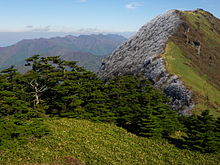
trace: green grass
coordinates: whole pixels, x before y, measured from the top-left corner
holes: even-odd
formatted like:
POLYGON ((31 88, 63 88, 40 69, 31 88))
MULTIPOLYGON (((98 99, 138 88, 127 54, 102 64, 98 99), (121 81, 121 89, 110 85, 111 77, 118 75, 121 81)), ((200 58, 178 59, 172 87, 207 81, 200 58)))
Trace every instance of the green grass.
MULTIPOLYGON (((219 43, 220 41, 219 34, 218 36, 217 32, 209 30, 213 27, 212 26, 211 23, 203 16, 205 15, 209 15, 204 11, 202 11, 194 12, 187 11, 185 12, 184 13, 188 22, 192 23, 191 24, 194 28, 198 28, 198 25, 196 25, 196 22, 199 22, 200 24, 200 30, 204 33, 207 38, 207 40, 213 40, 219 43)), ((215 22, 214 18, 212 18, 210 19, 214 22, 213 23, 215 22)))
POLYGON ((143 165, 152 164, 161 165, 165 164, 174 165, 200 165, 198 164, 209 165, 220 164, 220 154, 203 154, 186 150, 181 150, 166 142, 161 140, 156 140, 138 137, 121 128, 115 126, 111 124, 95 123, 83 120, 67 119, 49 119, 45 120, 45 124, 47 124, 52 131, 52 134, 37 140, 24 146, 19 146, 15 149, 7 150, 1 152, 0 160, 0 164, 4 165, 17 164, 39 164, 46 163, 48 164, 60 162, 65 156, 77 158, 88 165, 143 165))
MULTIPOLYGON (((197 114, 201 112, 201 110, 203 110, 207 108, 207 102, 205 98, 208 96, 209 100, 210 103, 217 106, 218 103, 220 106, 220 91, 207 82, 207 76, 203 75, 203 76, 198 73, 196 68, 192 66, 191 67, 190 61, 183 54, 180 48, 173 42, 169 42, 166 49, 165 53, 163 56, 165 59, 167 68, 170 72, 172 74, 178 75, 188 88, 197 93, 199 98, 198 102, 193 110, 197 114)), ((211 113, 217 117, 220 116, 220 113, 210 107, 208 107, 212 110, 211 113)))

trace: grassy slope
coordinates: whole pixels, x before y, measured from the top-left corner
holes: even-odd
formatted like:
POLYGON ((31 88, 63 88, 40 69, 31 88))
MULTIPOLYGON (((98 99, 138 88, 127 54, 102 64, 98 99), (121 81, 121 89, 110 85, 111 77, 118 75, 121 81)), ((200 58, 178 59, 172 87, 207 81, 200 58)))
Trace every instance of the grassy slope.
POLYGON ((127 132, 123 129, 110 124, 97 123, 93 123, 89 121, 70 119, 49 119, 44 122, 51 128, 53 133, 41 139, 35 141, 23 147, 19 147, 13 150, 8 150, 1 153, 0 164, 28 164, 47 163, 56 162, 58 165, 65 156, 74 157, 79 159, 89 165, 113 165, 120 164, 118 165, 138 164, 142 165, 147 164, 170 164, 168 165, 177 164, 185 165, 192 164, 203 164, 212 165, 220 163, 220 155, 208 154, 202 154, 176 148, 166 142, 153 140, 136 136, 127 132))
MULTIPOLYGON (((197 26, 196 22, 200 22, 200 29, 204 34, 205 32, 206 41, 211 42, 209 41, 213 40, 219 43, 220 42, 220 38, 219 34, 215 31, 210 30, 213 28, 213 27, 212 23, 207 20, 207 18, 205 18, 205 14, 206 16, 210 16, 210 20, 214 21, 213 22, 213 24, 217 24, 215 18, 205 11, 200 10, 196 12, 194 12, 188 11, 184 12, 184 16, 185 16, 187 21, 195 28, 198 28, 198 24, 197 26)), ((214 28, 216 28, 216 30, 220 30, 219 23, 218 21, 218 25, 215 26, 218 26, 214 28)))
POLYGON ((211 113, 217 117, 220 117, 220 72, 219 74, 220 66, 220 53, 219 55, 220 47, 220 21, 209 13, 202 10, 198 10, 196 11, 187 11, 182 13, 182 17, 189 27, 190 31, 186 34, 184 28, 182 27, 178 30, 177 35, 172 37, 167 45, 166 50, 163 56, 166 62, 167 68, 171 74, 175 74, 179 76, 183 81, 187 87, 193 91, 194 96, 194 100, 196 104, 195 108, 193 110, 194 113, 199 113, 203 110, 208 108, 211 109, 211 113), (193 45, 193 41, 201 41, 201 54, 199 55, 197 54, 197 50, 193 45), (186 38, 182 37, 187 35, 188 36, 190 43, 186 43, 186 38))
MULTIPOLYGON (((166 50, 164 56, 166 63, 167 68, 170 72, 171 73, 179 76, 183 81, 187 87, 197 94, 198 103, 195 106, 193 112, 198 113, 208 107, 206 97, 208 96, 209 98, 210 105, 210 103, 215 105, 220 104, 220 91, 207 82, 207 77, 201 75, 197 72, 196 68, 194 68, 190 65, 191 61, 184 56, 182 51, 181 50, 177 45, 170 41, 167 45, 166 50)), ((215 111, 215 109, 211 108, 211 113, 216 116, 220 116, 220 113, 215 111)))

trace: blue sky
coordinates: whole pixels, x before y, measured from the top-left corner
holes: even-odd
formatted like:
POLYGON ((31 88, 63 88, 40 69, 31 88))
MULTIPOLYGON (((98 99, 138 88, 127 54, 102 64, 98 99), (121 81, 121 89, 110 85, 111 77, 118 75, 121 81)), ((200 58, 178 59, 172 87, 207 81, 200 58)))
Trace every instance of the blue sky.
POLYGON ((113 32, 136 31, 144 24, 151 19, 159 14, 171 9, 190 10, 198 8, 202 8, 211 12, 220 19, 220 0, 0 0, 0 19, 1 21, 0 32, 52 32, 76 32, 80 33, 93 32, 113 32))

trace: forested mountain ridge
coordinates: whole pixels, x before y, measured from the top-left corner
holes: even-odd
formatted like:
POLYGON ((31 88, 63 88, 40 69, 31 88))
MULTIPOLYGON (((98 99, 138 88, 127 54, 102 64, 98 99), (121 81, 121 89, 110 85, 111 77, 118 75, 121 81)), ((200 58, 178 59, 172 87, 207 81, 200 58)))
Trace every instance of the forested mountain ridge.
POLYGON ((219 116, 220 100, 220 76, 219 72, 220 68, 220 46, 220 20, 212 15, 212 14, 201 9, 193 11, 184 11, 172 10, 158 16, 143 26, 138 33, 123 44, 111 55, 103 61, 99 75, 106 79, 119 75, 140 73, 153 82, 155 87, 158 88, 166 94, 172 101, 173 109, 185 114, 196 113, 200 113, 202 109, 208 108, 211 109, 214 115, 219 116))
POLYGON ((88 69, 93 71, 97 71, 98 67, 100 66, 101 60, 104 56, 110 54, 116 47, 127 39, 119 35, 110 34, 106 35, 98 34, 100 35, 89 35, 71 36, 71 35, 64 37, 56 37, 48 39, 41 38, 39 39, 33 39, 23 40, 11 46, 5 47, 0 47, 0 69, 6 68, 12 65, 16 65, 19 70, 24 70, 23 64, 24 64, 26 58, 30 57, 35 54, 40 54, 43 56, 61 56, 62 59, 75 61, 79 61, 78 65, 84 66, 88 69))

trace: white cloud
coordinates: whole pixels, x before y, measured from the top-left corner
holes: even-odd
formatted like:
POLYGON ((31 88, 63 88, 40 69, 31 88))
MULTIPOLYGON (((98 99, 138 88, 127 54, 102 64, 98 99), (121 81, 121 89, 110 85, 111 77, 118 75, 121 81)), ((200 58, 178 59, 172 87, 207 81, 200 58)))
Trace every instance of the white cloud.
POLYGON ((40 27, 34 27, 33 25, 29 25, 25 27, 31 31, 36 32, 47 32, 51 30, 51 28, 48 24, 48 26, 40 27))
POLYGON ((95 28, 84 28, 76 30, 75 29, 76 32, 81 33, 97 33, 102 32, 102 30, 95 28))
POLYGON ((130 9, 135 9, 144 5, 138 2, 132 2, 127 4, 126 3, 125 8, 130 9))

